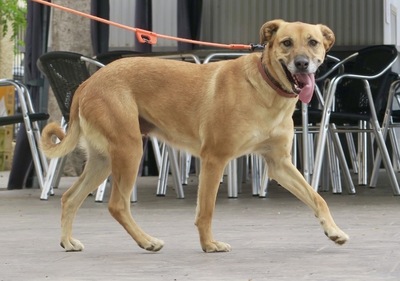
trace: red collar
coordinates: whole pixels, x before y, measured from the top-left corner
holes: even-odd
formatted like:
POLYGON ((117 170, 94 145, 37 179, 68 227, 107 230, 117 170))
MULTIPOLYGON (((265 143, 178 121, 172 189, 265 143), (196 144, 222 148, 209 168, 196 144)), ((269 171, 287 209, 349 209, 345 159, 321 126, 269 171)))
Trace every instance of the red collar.
POLYGON ((258 59, 258 68, 263 78, 268 84, 270 86, 280 95, 284 97, 291 98, 295 98, 299 95, 293 92, 290 92, 284 89, 271 75, 263 66, 260 59, 259 61, 258 59))

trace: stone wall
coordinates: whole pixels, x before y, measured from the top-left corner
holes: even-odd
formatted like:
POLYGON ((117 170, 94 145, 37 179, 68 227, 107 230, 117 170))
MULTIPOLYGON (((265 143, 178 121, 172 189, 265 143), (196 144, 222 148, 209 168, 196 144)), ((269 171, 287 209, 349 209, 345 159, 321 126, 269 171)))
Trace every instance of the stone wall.
MULTIPOLYGON (((49 50, 54 51, 70 51, 79 53, 90 56, 92 55, 90 31, 90 20, 86 18, 57 9, 52 9, 50 43, 49 50)), ((84 165, 85 156, 79 148, 68 156, 64 169, 64 175, 69 176, 76 176, 80 174, 84 165)), ((52 0, 53 3, 67 7, 86 13, 90 13, 90 0, 79 1, 73 0, 52 0)), ((49 98, 49 105, 48 106, 52 121, 59 121, 61 118, 61 114, 54 96, 50 89, 49 98)))

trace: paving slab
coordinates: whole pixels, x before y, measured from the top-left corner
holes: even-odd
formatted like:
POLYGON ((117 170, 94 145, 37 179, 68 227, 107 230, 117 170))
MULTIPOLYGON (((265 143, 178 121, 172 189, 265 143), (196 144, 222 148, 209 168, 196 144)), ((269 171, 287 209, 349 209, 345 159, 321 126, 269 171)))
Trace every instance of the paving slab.
POLYGON ((87 198, 80 210, 74 225, 74 234, 85 246, 84 252, 66 253, 59 245, 60 226, 60 197, 76 178, 62 178, 60 186, 47 201, 40 201, 40 189, 5 190, 7 174, 0 174, 0 280, 189 280, 311 280, 332 281, 400 280, 400 197, 393 196, 390 188, 383 175, 377 188, 357 187, 357 195, 323 193, 337 224, 350 235, 350 240, 346 245, 338 246, 327 239, 311 211, 302 203, 282 188, 272 183, 269 188, 268 197, 263 199, 251 196, 250 184, 245 184, 238 199, 227 199, 226 186, 221 184, 213 226, 216 239, 230 243, 233 252, 208 254, 202 252, 194 222, 197 186, 197 178, 192 176, 185 190, 185 199, 177 199, 173 187, 168 187, 166 197, 155 197, 157 177, 143 177, 138 180, 138 202, 132 204, 132 212, 141 227, 150 234, 165 241, 165 246, 160 252, 152 253, 140 249, 120 225, 109 215, 107 207, 108 192, 103 203, 96 203, 93 196, 87 198))

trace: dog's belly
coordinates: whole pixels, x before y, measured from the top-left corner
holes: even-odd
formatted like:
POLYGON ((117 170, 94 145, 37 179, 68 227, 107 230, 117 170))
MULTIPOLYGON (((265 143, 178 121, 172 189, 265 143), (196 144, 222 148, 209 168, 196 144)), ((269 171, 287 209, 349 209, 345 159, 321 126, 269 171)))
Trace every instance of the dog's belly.
POLYGON ((170 130, 163 130, 151 122, 140 116, 139 115, 139 120, 140 130, 142 135, 149 136, 154 136, 159 140, 167 143, 175 147, 183 149, 187 151, 196 156, 199 156, 200 147, 200 143, 199 138, 194 136, 190 134, 186 134, 182 132, 176 133, 178 132, 173 133, 177 130, 174 128, 170 128, 170 130))

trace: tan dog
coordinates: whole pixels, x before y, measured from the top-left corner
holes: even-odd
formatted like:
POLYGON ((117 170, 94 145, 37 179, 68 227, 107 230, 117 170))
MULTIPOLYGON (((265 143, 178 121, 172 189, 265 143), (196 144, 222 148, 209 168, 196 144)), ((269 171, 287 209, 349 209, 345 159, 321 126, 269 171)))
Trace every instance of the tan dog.
POLYGON ((245 154, 256 153, 262 154, 267 162, 269 175, 313 210, 327 236, 337 244, 344 244, 349 238, 334 222, 325 201, 311 187, 291 162, 291 150, 293 134, 292 115, 299 95, 302 100, 308 101, 313 93, 315 72, 324 59, 325 53, 334 44, 334 34, 327 26, 300 23, 289 23, 278 19, 264 24, 260 31, 261 43, 267 44, 262 54, 256 53, 233 60, 201 65, 155 58, 127 58, 116 61, 99 70, 79 87, 73 99, 68 132, 65 136, 57 124, 49 124, 43 131, 42 148, 49 157, 61 157, 72 151, 81 137, 85 140, 88 152, 88 159, 84 172, 78 180, 62 197, 62 226, 61 245, 68 251, 81 251, 84 245, 72 237, 72 224, 77 211, 84 200, 111 173, 113 177, 113 184, 109 201, 109 212, 126 230, 141 248, 151 251, 159 251, 164 242, 147 234, 135 223, 130 211, 130 197, 142 155, 142 134, 149 134, 187 151, 201 158, 198 198, 195 223, 199 231, 201 246, 205 252, 223 252, 232 250, 229 244, 215 240, 212 233, 211 224, 219 183, 225 167, 230 160, 245 154), (62 141, 56 144, 51 141, 54 134, 62 141))

